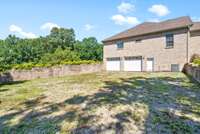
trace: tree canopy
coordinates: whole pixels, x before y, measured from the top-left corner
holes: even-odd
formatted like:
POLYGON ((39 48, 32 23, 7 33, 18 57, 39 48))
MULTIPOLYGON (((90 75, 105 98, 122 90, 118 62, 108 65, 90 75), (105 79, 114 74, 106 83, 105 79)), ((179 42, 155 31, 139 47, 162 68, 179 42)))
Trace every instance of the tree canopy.
POLYGON ((10 35, 4 40, 0 40, 0 70, 4 70, 8 68, 12 68, 12 66, 17 64, 32 63, 59 63, 62 61, 73 61, 88 60, 101 61, 103 52, 102 48, 102 44, 98 43, 97 39, 95 37, 91 37, 83 39, 82 41, 76 40, 75 35, 75 33, 73 29, 58 28, 53 28, 50 33, 50 34, 45 37, 41 37, 34 39, 25 39, 19 38, 14 35, 10 35))

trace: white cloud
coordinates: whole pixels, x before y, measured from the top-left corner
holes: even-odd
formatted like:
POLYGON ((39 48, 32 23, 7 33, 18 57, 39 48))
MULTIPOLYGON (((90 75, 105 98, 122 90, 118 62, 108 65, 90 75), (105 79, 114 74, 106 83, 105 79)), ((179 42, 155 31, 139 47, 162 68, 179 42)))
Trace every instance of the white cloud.
POLYGON ((140 23, 140 21, 135 17, 125 16, 118 14, 111 17, 111 19, 116 23, 114 24, 121 25, 129 24, 132 25, 136 25, 140 23))
POLYGON ((9 30, 12 32, 21 32, 23 30, 21 28, 15 25, 10 25, 9 30))
POLYGON ((157 15, 158 16, 165 16, 169 14, 170 12, 168 8, 169 7, 164 6, 166 5, 158 4, 154 4, 156 5, 151 5, 153 6, 149 8, 148 11, 153 13, 157 15))
POLYGON ((134 10, 135 8, 135 6, 129 3, 122 2, 118 7, 117 7, 119 12, 122 13, 128 13, 134 10))
POLYGON ((12 33, 13 32, 17 33, 26 38, 36 38, 38 37, 34 34, 30 32, 28 32, 22 31, 24 30, 20 27, 15 25, 10 25, 9 29, 12 33))
POLYGON ((192 17, 192 20, 195 21, 200 21, 200 17, 192 17))
POLYGON ((53 28, 55 27, 60 28, 60 26, 56 24, 51 22, 48 22, 44 24, 39 28, 42 30, 49 30, 49 31, 53 28))
POLYGON ((84 27, 84 28, 86 31, 90 31, 95 28, 94 27, 94 26, 90 24, 86 24, 84 27))

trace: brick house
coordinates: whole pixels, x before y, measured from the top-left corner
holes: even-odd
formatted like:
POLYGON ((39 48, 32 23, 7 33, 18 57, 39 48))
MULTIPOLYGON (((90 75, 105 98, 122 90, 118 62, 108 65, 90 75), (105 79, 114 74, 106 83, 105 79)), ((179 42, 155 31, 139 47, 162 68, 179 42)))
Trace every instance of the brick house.
POLYGON ((111 71, 182 71, 184 64, 188 63, 190 59, 193 54, 200 54, 200 22, 192 22, 191 18, 186 16, 187 17, 182 17, 161 22, 145 22, 125 31, 106 39, 103 41, 104 45, 104 63, 106 70, 111 71))

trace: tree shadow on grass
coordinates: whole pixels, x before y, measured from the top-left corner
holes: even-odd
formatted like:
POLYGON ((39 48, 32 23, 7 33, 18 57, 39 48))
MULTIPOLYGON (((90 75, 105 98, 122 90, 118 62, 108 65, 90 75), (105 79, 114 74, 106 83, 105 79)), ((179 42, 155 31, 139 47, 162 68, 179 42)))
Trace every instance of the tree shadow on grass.
POLYGON ((5 89, 0 89, 0 92, 5 92, 9 90, 10 89, 3 88, 5 89))
MULTIPOLYGON (((8 85, 13 85, 22 84, 28 81, 26 80, 22 80, 24 81, 12 81, 1 83, 0 82, 0 87, 8 85)), ((1 90, 1 89, 0 88, 0 90, 1 90)))
MULTIPOLYGON (((116 106, 117 105, 128 105, 131 107, 133 103, 138 103, 147 105, 149 114, 144 123, 145 128, 142 132, 147 133, 200 133, 200 120, 196 121, 195 118, 190 118, 185 115, 185 109, 184 104, 177 101, 177 96, 187 96, 192 99, 188 100, 191 102, 190 108, 192 109, 192 104, 193 104, 200 108, 200 97, 199 95, 200 91, 195 89, 200 89, 199 84, 193 84, 188 87, 181 86, 180 83, 185 80, 181 78, 161 77, 145 78, 147 77, 135 77, 133 78, 125 79, 121 79, 120 82, 109 81, 105 81, 105 86, 102 91, 97 93, 92 96, 87 96, 88 100, 86 100, 87 105, 86 109, 89 110, 106 105, 116 106), (194 98, 190 97, 191 93, 198 94, 194 98), (182 115, 175 114, 177 111, 183 113, 182 115)), ((137 122, 140 122, 141 117, 133 115, 132 111, 124 111, 126 112, 116 113, 114 118, 118 120, 115 124, 115 130, 118 130, 120 132, 128 133, 132 132, 125 130, 129 128, 123 126, 124 122, 134 123, 130 121, 131 117, 135 122, 135 126, 138 126, 137 122)), ((193 110, 189 110, 186 114, 198 116, 200 111, 196 112, 193 110)), ((113 124, 108 124, 106 128, 112 129, 113 124)))
POLYGON ((12 133, 19 132, 26 133, 30 132, 37 133, 55 133, 62 130, 62 123, 66 122, 70 123, 75 121, 77 122, 75 128, 70 130, 71 133, 78 134, 110 133, 122 134, 123 133, 136 133, 140 131, 142 133, 200 133, 200 120, 196 120, 188 116, 177 114, 177 111, 184 113, 187 107, 179 100, 179 96, 188 96, 188 101, 195 105, 193 107, 189 105, 192 110, 188 111, 186 115, 194 115, 198 118, 199 113, 198 109, 193 109, 195 106, 200 109, 200 95, 198 90, 193 90, 193 88, 200 88, 198 84, 190 85, 190 87, 185 87, 179 84, 185 80, 181 78, 163 77, 153 77, 149 78, 145 77, 134 77, 132 78, 122 78, 118 81, 104 81, 105 86, 96 93, 92 95, 84 96, 75 96, 60 103, 47 103, 43 102, 46 96, 42 96, 33 100, 20 104, 26 106, 23 110, 10 113, 0 117, 0 131, 4 133, 12 133), (20 118, 19 122, 13 125, 9 121, 21 115, 24 115, 20 118), (108 107, 107 111, 103 111, 102 114, 97 115, 95 112, 104 107, 108 107), (142 113, 146 106, 148 112, 146 118, 142 113), (65 110, 65 106, 69 105, 75 107, 73 108, 65 110), (117 107, 121 107, 122 110, 117 110, 110 112, 117 107), (190 97, 191 93, 195 93, 196 97, 190 97), (108 114, 107 118, 100 116, 103 114, 108 114), (105 118, 105 122, 97 123, 104 118, 105 118), (61 111, 65 111, 60 114, 53 114, 61 111), (115 121, 107 121, 112 118, 115 121), (39 104, 41 107, 37 108, 39 104))
POLYGON ((12 75, 8 72, 6 73, 0 74, 0 87, 3 86, 8 85, 12 85, 21 84, 25 82, 26 82, 26 80, 16 81, 14 80, 12 75))

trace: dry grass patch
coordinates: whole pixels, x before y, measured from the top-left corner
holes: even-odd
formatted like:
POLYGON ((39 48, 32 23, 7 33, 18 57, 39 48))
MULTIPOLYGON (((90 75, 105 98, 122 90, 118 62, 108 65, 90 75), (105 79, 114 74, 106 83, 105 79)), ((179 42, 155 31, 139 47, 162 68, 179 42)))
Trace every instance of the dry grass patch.
POLYGON ((183 133, 200 133, 200 86, 196 83, 181 73, 124 73, 120 72, 116 73, 110 73, 103 72, 99 73, 62 77, 62 78, 36 79, 38 80, 19 82, 10 84, 0 85, 0 132, 5 133, 58 133, 81 133, 85 134, 102 133, 143 133, 174 133, 178 132, 183 133))

